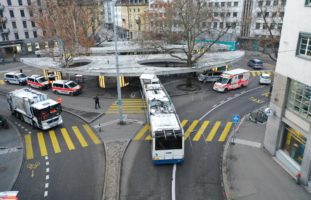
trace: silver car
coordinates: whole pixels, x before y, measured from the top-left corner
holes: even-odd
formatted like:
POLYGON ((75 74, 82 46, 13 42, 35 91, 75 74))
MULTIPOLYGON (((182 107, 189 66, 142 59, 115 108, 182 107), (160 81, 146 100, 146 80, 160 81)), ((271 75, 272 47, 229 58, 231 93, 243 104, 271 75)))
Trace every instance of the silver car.
POLYGON ((250 67, 254 68, 255 69, 262 69, 263 67, 263 62, 261 60, 257 59, 252 59, 250 60, 249 60, 247 65, 250 67))

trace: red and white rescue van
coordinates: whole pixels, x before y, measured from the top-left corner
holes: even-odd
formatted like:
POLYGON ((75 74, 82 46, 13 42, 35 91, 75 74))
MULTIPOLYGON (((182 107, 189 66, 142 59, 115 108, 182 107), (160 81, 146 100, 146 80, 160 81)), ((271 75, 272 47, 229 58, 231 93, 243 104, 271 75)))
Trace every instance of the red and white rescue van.
POLYGON ((76 82, 68 80, 55 80, 57 81, 53 81, 52 86, 52 91, 57 94, 64 94, 71 95, 71 96, 80 94, 82 89, 81 86, 76 83, 76 82))
POLYGON ((249 70, 242 69, 238 68, 233 70, 223 72, 223 73, 220 78, 216 81, 213 87, 213 89, 220 92, 224 92, 242 87, 243 87, 247 86, 249 82, 250 74, 249 70))
POLYGON ((31 87, 35 88, 42 89, 42 90, 50 88, 51 84, 49 82, 44 76, 38 75, 33 75, 27 78, 27 84, 31 87))

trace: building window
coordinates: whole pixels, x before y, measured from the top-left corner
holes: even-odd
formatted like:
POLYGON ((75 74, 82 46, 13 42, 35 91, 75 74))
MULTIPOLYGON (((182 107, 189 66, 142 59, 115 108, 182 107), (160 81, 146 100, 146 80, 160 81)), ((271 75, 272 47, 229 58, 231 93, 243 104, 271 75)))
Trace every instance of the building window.
POLYGON ((41 6, 41 0, 37 0, 37 5, 40 6, 41 6))
POLYGON ((263 6, 263 1, 258 1, 258 6, 261 6, 259 7, 263 6))
POLYGON ((213 3, 211 2, 209 2, 209 7, 212 7, 213 5, 213 3))
POLYGON ((231 15, 230 11, 229 13, 228 11, 226 14, 226 17, 230 17, 231 15))
POLYGON ((261 11, 260 13, 259 11, 257 14, 257 17, 261 17, 262 15, 261 11))
POLYGON ((305 6, 311 6, 311 0, 306 0, 305 2, 305 6))
POLYGON ((275 23, 271 23, 270 26, 270 30, 276 29, 275 28, 275 23))
POLYGON ((230 28, 231 27, 231 23, 229 22, 226 23, 226 28, 230 28))
POLYGON ((282 23, 278 23, 277 29, 280 30, 282 29, 282 23))
POLYGON ((33 21, 31 21, 32 27, 36 27, 35 24, 35 22, 33 21))
POLYGON ((260 23, 256 23, 256 29, 260 29, 261 25, 260 23))
POLYGON ((214 12, 214 17, 217 17, 218 15, 218 13, 216 12, 214 12))
POLYGON ((28 39, 29 39, 29 33, 27 32, 25 32, 25 38, 28 39))
POLYGON ((219 7, 219 2, 215 2, 215 7, 219 7))
POLYGON ((217 22, 214 22, 213 24, 213 28, 217 28, 217 22))
POLYGON ((19 40, 19 36, 18 33, 14 33, 15 39, 15 40, 19 40))
POLYGON ((33 11, 31 10, 29 10, 29 13, 30 17, 33 17, 33 11))
POLYGON ((236 28, 236 22, 234 22, 231 24, 231 28, 236 28))
POLYGON ((284 12, 280 12, 279 15, 282 19, 284 16, 284 12))
POLYGON ((225 7, 225 2, 221 2, 221 7, 225 7))
POLYGON ((278 5, 278 0, 274 0, 273 5, 276 6, 278 5))
POLYGON ((281 5, 284 6, 286 5, 286 0, 281 0, 281 5))
POLYGON ((223 28, 223 22, 220 22, 220 28, 223 28))
POLYGON ((311 59, 311 34, 304 34, 300 33, 299 38, 298 44, 298 48, 296 54, 296 55, 300 55, 307 58, 311 59))
POLYGON ((233 12, 233 17, 237 17, 237 12, 233 12))
POLYGON ((225 15, 225 13, 221 12, 220 15, 220 17, 224 17, 225 15))
POLYGON ((276 17, 277 16, 277 12, 272 12, 272 17, 276 17))
MULTIPOLYGON (((291 80, 290 84, 288 97, 287 106, 288 109, 293 111, 309 121, 311 121, 311 87, 296 81, 292 80, 291 80)), ((311 55, 311 47, 310 49, 310 57, 311 55)))
POLYGON ((25 13, 24 10, 20 10, 21 17, 25 17, 25 13))
POLYGON ((8 6, 12 6, 12 4, 11 0, 7 0, 7 2, 8 6))
POLYGON ((227 6, 230 7, 231 7, 231 2, 227 2, 227 6))
POLYGON ((16 23, 17 22, 13 21, 12 24, 13 29, 16 29, 17 27, 16 23))
POLYGON ((270 6, 271 2, 270 1, 266 1, 266 6, 270 6))
POLYGON ((27 28, 27 21, 23 21, 23 27, 26 28, 27 28))
POLYGON ((22 6, 23 4, 22 0, 18 0, 19 6, 22 6))
POLYGON ((267 29, 267 24, 265 23, 263 23, 263 28, 264 30, 267 29))
POLYGON ((16 17, 14 16, 14 12, 15 11, 11 10, 8 12, 10 13, 10 17, 12 18, 16 17))
POLYGON ((28 5, 31 5, 31 0, 27 0, 28 5))
POLYGON ((304 154, 305 147, 307 139, 299 132, 293 128, 288 126, 286 126, 284 130, 283 139, 283 143, 282 148, 284 152, 288 154, 288 156, 289 156, 299 164, 301 165, 304 154))
POLYGON ((234 7, 237 7, 238 6, 238 2, 234 2, 234 7))
POLYGON ((33 31, 33 34, 34 38, 37 38, 37 31, 33 31))

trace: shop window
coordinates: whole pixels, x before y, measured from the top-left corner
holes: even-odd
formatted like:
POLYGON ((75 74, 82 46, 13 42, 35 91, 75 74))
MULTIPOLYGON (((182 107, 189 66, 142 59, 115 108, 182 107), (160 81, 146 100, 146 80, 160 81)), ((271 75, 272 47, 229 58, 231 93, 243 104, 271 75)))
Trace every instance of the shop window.
POLYGON ((290 127, 286 126, 284 130, 283 144, 282 147, 283 151, 287 153, 291 158, 299 164, 301 165, 303 159, 306 141, 306 139, 301 133, 294 129, 290 127))

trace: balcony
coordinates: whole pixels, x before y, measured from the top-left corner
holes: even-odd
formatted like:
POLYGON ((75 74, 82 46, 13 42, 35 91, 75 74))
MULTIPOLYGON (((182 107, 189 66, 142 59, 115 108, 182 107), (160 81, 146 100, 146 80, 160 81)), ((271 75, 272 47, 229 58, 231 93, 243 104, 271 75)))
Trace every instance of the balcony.
POLYGON ((7 28, 5 29, 4 29, 0 32, 3 34, 9 34, 10 32, 11 31, 7 28))
POLYGON ((7 17, 0 17, 0 24, 6 23, 7 21, 7 17))

